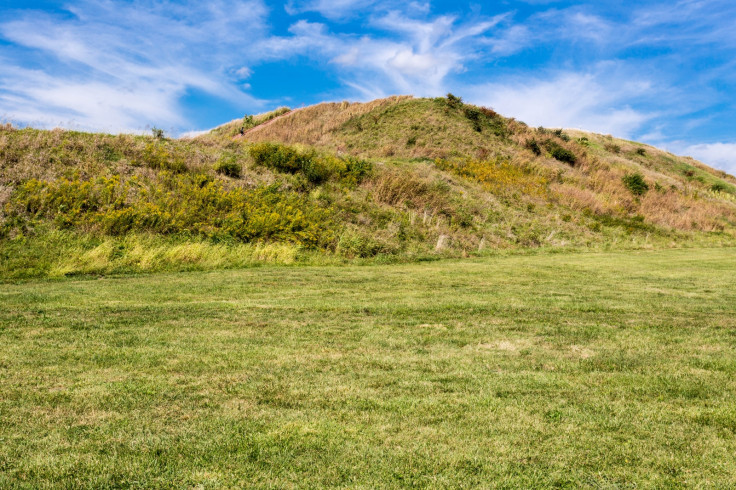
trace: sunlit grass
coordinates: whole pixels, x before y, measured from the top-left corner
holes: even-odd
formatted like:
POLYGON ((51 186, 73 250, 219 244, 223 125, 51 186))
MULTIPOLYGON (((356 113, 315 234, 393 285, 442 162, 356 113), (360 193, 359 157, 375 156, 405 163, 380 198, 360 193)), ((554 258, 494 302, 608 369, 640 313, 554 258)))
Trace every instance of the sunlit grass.
POLYGON ((0 285, 0 487, 326 487, 600 487, 731 487, 736 485, 736 380, 736 298, 734 249, 694 249, 651 252, 517 256, 390 266, 282 268, 265 266, 257 269, 31 282, 0 285))

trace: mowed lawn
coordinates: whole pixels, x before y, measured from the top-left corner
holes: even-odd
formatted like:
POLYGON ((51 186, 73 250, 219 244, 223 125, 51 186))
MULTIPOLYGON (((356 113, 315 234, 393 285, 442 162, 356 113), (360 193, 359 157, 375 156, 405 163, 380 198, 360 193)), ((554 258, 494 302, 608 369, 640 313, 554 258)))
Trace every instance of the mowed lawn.
POLYGON ((342 267, 265 267, 243 270, 0 284, 0 487, 114 487, 289 488, 496 487, 519 488, 560 486, 608 488, 679 487, 727 488, 736 486, 736 249, 691 249, 684 250, 518 256, 386 266, 342 267))

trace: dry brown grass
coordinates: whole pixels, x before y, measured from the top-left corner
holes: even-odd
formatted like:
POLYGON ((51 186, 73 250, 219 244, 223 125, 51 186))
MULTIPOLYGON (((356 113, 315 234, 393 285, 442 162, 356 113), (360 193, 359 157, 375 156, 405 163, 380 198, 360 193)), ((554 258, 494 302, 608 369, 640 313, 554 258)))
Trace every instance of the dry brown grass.
POLYGON ((589 210, 598 215, 610 214, 614 214, 618 212, 621 206, 613 196, 583 188, 573 183, 553 183, 550 187, 552 194, 557 202, 573 210, 578 211, 589 210))
POLYGON ((447 191, 434 182, 427 178, 423 178, 415 174, 408 169, 390 169, 382 172, 369 181, 364 185, 371 193, 375 201, 392 206, 397 206, 422 211, 426 210, 432 213, 439 212, 447 207, 447 191))
POLYGON ((411 96, 394 96, 388 98, 375 100, 367 103, 324 103, 293 111, 266 124, 258 126, 247 132, 243 139, 254 142, 277 141, 288 144, 294 144, 298 143, 319 146, 329 145, 329 135, 351 119, 368 113, 376 109, 393 105, 412 98, 411 96))
POLYGON ((660 225, 682 230, 717 231, 724 231, 728 222, 734 223, 736 219, 736 205, 719 200, 706 198, 697 198, 674 191, 660 192, 653 192, 649 191, 641 200, 641 213, 648 221, 660 225))

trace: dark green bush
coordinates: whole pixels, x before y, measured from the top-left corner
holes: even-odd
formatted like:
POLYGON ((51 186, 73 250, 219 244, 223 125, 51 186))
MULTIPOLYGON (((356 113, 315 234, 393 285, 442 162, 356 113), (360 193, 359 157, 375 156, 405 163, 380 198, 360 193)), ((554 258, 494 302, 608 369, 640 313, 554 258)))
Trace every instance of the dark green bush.
POLYGON ((570 137, 565 133, 564 133, 562 129, 554 129, 553 134, 561 139, 566 142, 570 140, 570 137))
POLYGON ((303 169, 307 164, 307 162, 313 155, 309 153, 302 153, 295 149, 284 145, 269 143, 257 143, 250 147, 249 152, 256 164, 287 173, 295 173, 303 169))
POLYGON ((721 182, 717 182, 711 186, 711 191, 716 192, 728 192, 729 188, 725 183, 721 182))
POLYGON ((624 185, 635 195, 640 196, 645 194, 649 190, 649 186, 645 181, 642 175, 638 173, 627 175, 622 178, 624 185))
POLYGON ((535 139, 531 139, 526 142, 525 147, 530 150, 536 155, 541 155, 542 151, 538 143, 535 139))
POLYGON ((481 121, 480 120, 481 116, 481 112, 475 107, 471 106, 467 106, 464 110, 464 114, 466 118, 470 121, 475 131, 480 132, 482 131, 481 121))
POLYGON ((291 174, 302 173, 311 184, 319 184, 326 181, 334 176, 352 183, 357 183, 370 172, 372 166, 369 162, 350 157, 340 158, 329 155, 319 154, 313 150, 303 151, 288 146, 270 143, 260 143, 251 146, 250 153, 256 164, 291 174))
POLYGON ((641 156, 645 156, 646 154, 646 150, 643 148, 637 148, 635 152, 637 155, 641 156))
POLYGON ((504 119, 491 109, 483 107, 465 106, 463 112, 465 116, 471 123, 475 131, 480 132, 485 128, 489 128, 496 136, 503 137, 507 136, 507 129, 504 119))
POLYGON ((559 161, 573 165, 576 163, 576 157, 574 153, 558 144, 556 141, 549 140, 545 143, 546 149, 550 152, 551 156, 559 161))
POLYGON ((456 96, 449 92, 446 96, 446 101, 448 106, 455 108, 459 107, 463 104, 462 99, 461 97, 456 96))

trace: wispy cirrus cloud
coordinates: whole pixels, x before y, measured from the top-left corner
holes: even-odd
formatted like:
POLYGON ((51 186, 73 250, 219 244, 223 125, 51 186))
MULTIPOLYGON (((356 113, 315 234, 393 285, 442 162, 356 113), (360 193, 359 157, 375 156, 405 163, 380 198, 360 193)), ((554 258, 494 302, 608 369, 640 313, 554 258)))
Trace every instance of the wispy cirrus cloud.
POLYGON ((631 137, 647 122, 653 119, 656 114, 632 108, 629 104, 652 93, 654 88, 647 81, 630 81, 622 84, 619 78, 611 78, 608 69, 590 73, 561 72, 548 79, 537 79, 515 80, 509 83, 494 83, 478 86, 468 87, 469 99, 477 103, 490 106, 504 114, 510 114, 532 126, 579 128, 606 134, 613 134, 623 137, 631 137))
POLYGON ((328 98, 370 99, 400 92, 434 97, 449 91, 535 125, 577 127, 667 145, 670 141, 721 163, 728 159, 734 132, 736 80, 736 4, 728 0, 643 0, 635 7, 610 3, 538 0, 512 3, 449 4, 437 1, 418 1, 400 4, 386 0, 288 0, 281 4, 259 0, 196 2, 189 0, 83 0, 62 6, 63 0, 49 0, 43 10, 20 0, 7 0, 0 9, 0 117, 38 126, 61 126, 110 131, 138 130, 153 124, 178 132, 202 129, 242 114, 297 100, 310 104, 328 98))
POLYGON ((8 118, 42 126, 61 125, 89 129, 116 131, 135 131, 152 124, 179 127, 190 124, 183 115, 179 100, 191 91, 199 91, 243 105, 258 105, 257 99, 243 92, 228 78, 227 69, 238 58, 227 54, 227 49, 234 49, 243 38, 238 32, 243 25, 260 26, 267 11, 260 1, 235 3, 210 2, 204 6, 158 3, 149 8, 136 2, 124 4, 108 0, 100 2, 82 2, 68 8, 67 16, 30 11, 19 11, 0 25, 0 36, 13 44, 12 49, 6 49, 0 80, 0 111, 8 118))
POLYGON ((292 56, 308 56, 324 59, 339 67, 341 79, 360 94, 366 97, 376 97, 398 92, 419 95, 436 95, 446 89, 447 76, 453 73, 460 73, 465 69, 464 62, 479 57, 482 52, 492 50, 493 44, 486 35, 506 17, 501 15, 462 23, 454 16, 439 16, 431 18, 415 18, 402 11, 391 11, 383 15, 372 17, 368 22, 374 33, 359 36, 331 33, 327 24, 300 20, 289 27, 290 36, 272 37, 262 40, 258 50, 274 60, 292 56))

